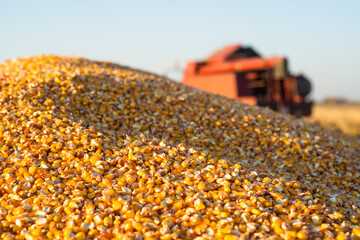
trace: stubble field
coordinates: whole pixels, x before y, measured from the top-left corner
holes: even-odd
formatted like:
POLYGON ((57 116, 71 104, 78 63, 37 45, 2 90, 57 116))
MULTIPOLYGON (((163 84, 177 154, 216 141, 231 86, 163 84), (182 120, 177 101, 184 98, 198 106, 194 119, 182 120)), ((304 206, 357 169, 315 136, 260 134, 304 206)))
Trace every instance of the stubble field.
POLYGON ((360 136, 360 103, 348 103, 346 104, 317 104, 314 106, 312 116, 308 120, 315 122, 325 127, 328 127, 333 129, 340 130, 346 134, 351 135, 360 136))

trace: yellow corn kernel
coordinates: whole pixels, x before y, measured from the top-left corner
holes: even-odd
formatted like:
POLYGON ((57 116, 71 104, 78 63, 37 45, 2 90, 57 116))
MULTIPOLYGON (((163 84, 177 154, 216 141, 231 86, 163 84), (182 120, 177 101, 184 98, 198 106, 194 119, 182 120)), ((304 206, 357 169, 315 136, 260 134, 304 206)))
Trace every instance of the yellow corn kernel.
POLYGON ((38 169, 37 165, 33 164, 29 169, 29 171, 28 171, 30 175, 34 176, 38 169))
POLYGON ((229 234, 230 235, 225 235, 224 240, 235 240, 239 238, 235 235, 229 234))
POLYGON ((353 235, 354 233, 354 236, 359 237, 360 237, 360 227, 356 226, 358 227, 354 227, 352 230, 353 235))
POLYGON ((306 233, 303 231, 299 231, 297 234, 297 238, 300 239, 307 239, 308 238, 307 233, 306 233))
POLYGON ((206 208, 206 207, 203 202, 200 198, 196 199, 194 202, 194 206, 196 210, 196 211, 200 211, 206 208))
POLYGON ((83 232, 78 232, 77 234, 76 232, 75 239, 78 240, 85 240, 86 238, 86 234, 83 232))
POLYGON ((137 222, 134 221, 132 225, 133 225, 133 228, 140 232, 142 231, 143 227, 143 225, 141 223, 137 222))
POLYGON ((108 227, 112 226, 113 222, 111 218, 107 217, 105 217, 104 220, 104 224, 107 228, 108 227))

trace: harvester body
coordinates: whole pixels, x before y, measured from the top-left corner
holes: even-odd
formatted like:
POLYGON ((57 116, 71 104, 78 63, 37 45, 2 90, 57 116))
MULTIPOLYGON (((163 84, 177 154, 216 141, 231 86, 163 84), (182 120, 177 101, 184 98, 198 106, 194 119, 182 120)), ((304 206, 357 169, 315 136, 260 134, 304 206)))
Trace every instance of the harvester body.
POLYGON ((307 116, 311 114, 312 102, 307 99, 307 95, 310 93, 311 85, 308 79, 301 75, 296 76, 289 73, 287 59, 284 57, 279 57, 263 58, 251 48, 242 46, 237 44, 229 46, 219 50, 203 61, 191 62, 187 64, 182 82, 192 87, 239 100, 247 103, 253 105, 265 106, 277 111, 290 113, 298 117, 303 116, 307 116))

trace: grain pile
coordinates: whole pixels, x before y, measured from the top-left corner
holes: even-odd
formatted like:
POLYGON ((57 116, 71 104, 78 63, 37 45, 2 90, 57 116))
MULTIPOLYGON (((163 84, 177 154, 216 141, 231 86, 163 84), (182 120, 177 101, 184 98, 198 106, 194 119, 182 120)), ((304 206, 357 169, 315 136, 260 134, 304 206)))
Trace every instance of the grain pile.
POLYGON ((264 109, 247 106, 236 101, 194 90, 151 74, 109 63, 89 61, 84 59, 52 56, 41 56, 9 61, 0 65, 0 234, 2 239, 221 239, 227 240, 260 238, 285 239, 314 239, 319 238, 360 239, 360 171, 360 145, 357 139, 341 135, 308 123, 264 109))

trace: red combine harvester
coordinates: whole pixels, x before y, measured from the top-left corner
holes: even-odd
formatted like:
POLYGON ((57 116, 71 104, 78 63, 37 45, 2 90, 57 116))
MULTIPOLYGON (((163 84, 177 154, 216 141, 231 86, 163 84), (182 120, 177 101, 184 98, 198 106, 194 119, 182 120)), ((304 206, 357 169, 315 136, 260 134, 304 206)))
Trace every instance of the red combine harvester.
POLYGON ((265 106, 277 111, 293 114, 298 117, 311 115, 312 102, 308 100, 306 96, 311 92, 311 85, 308 79, 301 75, 295 75, 289 74, 287 64, 287 59, 284 57, 263 58, 251 48, 238 45, 231 45, 217 51, 205 60, 198 62, 189 62, 186 67, 184 77, 181 81, 187 85, 199 89, 239 100, 247 103, 253 105, 265 106))

